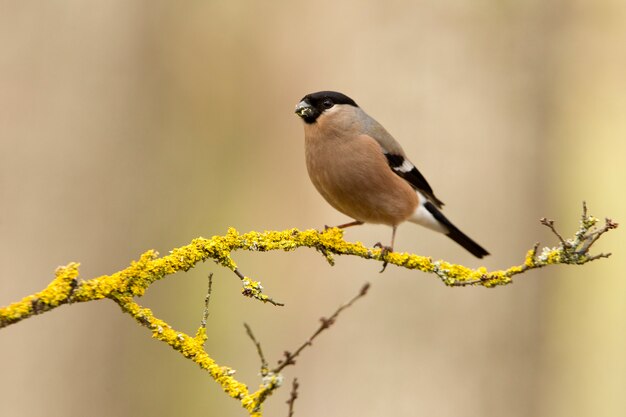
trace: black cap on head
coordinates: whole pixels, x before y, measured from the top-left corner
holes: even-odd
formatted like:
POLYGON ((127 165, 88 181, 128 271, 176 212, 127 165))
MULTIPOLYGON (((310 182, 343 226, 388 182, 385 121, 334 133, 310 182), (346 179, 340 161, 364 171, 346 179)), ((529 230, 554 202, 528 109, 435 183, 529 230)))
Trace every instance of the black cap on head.
POLYGON ((314 123, 321 114, 326 110, 331 108, 335 105, 348 105, 358 107, 354 100, 347 96, 341 93, 333 91, 322 91, 306 95, 301 101, 296 108, 296 113, 307 123, 314 123))
POLYGON ((325 99, 331 100, 335 104, 344 104, 351 105, 355 107, 359 106, 349 97, 339 92, 333 91, 319 91, 321 92, 312 93, 307 95, 302 99, 308 101, 311 105, 321 104, 325 99))

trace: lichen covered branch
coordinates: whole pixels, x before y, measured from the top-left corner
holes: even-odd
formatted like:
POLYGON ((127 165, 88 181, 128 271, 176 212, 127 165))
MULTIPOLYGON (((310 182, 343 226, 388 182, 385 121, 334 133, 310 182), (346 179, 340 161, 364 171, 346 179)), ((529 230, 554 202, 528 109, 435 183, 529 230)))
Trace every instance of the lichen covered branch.
MULTIPOLYGON (((153 282, 180 271, 187 271, 199 263, 211 259, 218 264, 232 270, 242 280, 242 294, 275 305, 282 305, 264 293, 260 282, 250 279, 241 273, 231 256, 233 252, 240 250, 262 252, 276 250, 290 251, 304 247, 318 250, 331 264, 335 261, 333 255, 350 255, 434 274, 449 286, 481 285, 489 287, 511 283, 512 277, 529 270, 557 264, 570 264, 579 265, 611 255, 602 253, 593 255, 588 252, 601 235, 619 226, 616 222, 606 218, 604 227, 596 227, 599 220, 588 214, 585 205, 579 229, 573 238, 565 239, 555 232, 559 241, 559 246, 544 249, 538 254, 538 245, 528 251, 524 263, 504 270, 488 271, 483 267, 473 269, 443 261, 413 254, 395 252, 384 254, 382 249, 369 248, 358 242, 352 243, 344 241, 342 229, 332 228, 323 231, 290 229, 283 231, 250 232, 241 234, 233 228, 229 229, 226 235, 209 238, 196 238, 188 245, 174 249, 167 255, 159 257, 157 252, 150 250, 143 254, 127 268, 114 274, 77 282, 79 264, 73 263, 57 268, 56 277, 46 289, 0 309, 0 328, 71 302, 83 302, 112 297, 117 294, 141 296, 153 282)), ((553 221, 542 219, 542 223, 556 232, 553 221)))

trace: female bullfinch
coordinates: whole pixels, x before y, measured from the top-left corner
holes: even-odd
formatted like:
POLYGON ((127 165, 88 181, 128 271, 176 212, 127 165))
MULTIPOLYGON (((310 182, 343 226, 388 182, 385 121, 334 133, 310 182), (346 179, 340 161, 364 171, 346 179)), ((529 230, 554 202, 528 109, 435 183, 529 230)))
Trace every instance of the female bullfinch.
POLYGON ((454 226, 441 212, 443 202, 437 198, 427 181, 406 156, 401 146, 380 124, 361 109, 352 99, 341 93, 330 91, 321 91, 307 95, 297 104, 295 112, 304 122, 306 164, 311 181, 319 192, 331 206, 355 220, 337 227, 346 227, 365 223, 384 224, 392 227, 391 246, 386 250, 393 250, 397 226, 406 221, 415 223, 446 235, 480 259, 490 253, 454 226))

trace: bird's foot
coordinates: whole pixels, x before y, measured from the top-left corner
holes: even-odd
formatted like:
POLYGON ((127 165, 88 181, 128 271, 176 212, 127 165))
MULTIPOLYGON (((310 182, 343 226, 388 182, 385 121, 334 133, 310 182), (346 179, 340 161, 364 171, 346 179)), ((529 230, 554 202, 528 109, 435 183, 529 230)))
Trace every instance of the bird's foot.
POLYGON ((332 226, 324 225, 324 231, 326 231, 329 229, 335 228, 344 229, 348 227, 360 225, 365 224, 361 221, 359 221, 355 220, 355 221, 350 222, 334 226, 332 226))
POLYGON ((378 272, 382 273, 384 272, 388 264, 387 255, 392 252, 393 252, 393 247, 389 246, 385 246, 383 245, 379 242, 378 242, 373 246, 381 249, 381 256, 383 260, 383 265, 382 269, 378 272))

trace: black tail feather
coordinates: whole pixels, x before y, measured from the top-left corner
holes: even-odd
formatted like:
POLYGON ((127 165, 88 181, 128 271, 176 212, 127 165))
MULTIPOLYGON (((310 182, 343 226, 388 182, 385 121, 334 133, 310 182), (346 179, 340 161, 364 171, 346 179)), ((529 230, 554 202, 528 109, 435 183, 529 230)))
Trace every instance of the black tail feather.
POLYGON ((478 258, 482 258, 490 253, 462 232, 455 226, 428 200, 423 206, 433 215, 433 217, 448 229, 448 233, 446 235, 478 258))
POLYGON ((478 258, 482 258, 490 253, 462 232, 457 228, 452 225, 452 227, 447 235, 449 237, 471 253, 478 258))

